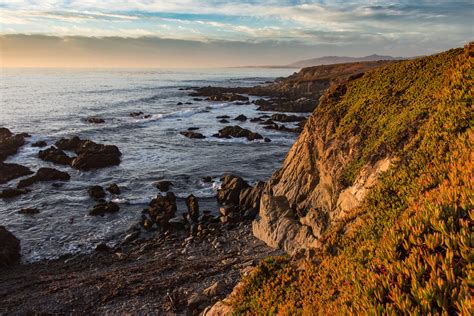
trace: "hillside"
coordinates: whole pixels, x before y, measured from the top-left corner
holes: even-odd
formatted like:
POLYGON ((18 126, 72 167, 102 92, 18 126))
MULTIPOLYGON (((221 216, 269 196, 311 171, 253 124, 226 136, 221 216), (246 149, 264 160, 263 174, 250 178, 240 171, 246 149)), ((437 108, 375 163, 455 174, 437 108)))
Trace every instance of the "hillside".
POLYGON ((472 220, 474 216, 474 174, 472 85, 474 48, 472 43, 463 49, 454 49, 440 54, 394 64, 367 73, 360 78, 336 85, 326 92, 279 170, 267 181, 261 201, 259 216, 253 223, 254 234, 271 246, 284 249, 294 257, 271 258, 261 263, 230 298, 236 314, 342 314, 351 312, 439 314, 472 314, 473 308, 469 293, 473 275, 472 238, 472 220))
POLYGON ((385 56, 374 54, 362 57, 356 57, 334 56, 327 56, 316 58, 299 61, 289 64, 288 67, 302 68, 306 67, 310 67, 322 65, 338 64, 342 63, 365 62, 373 61, 390 60, 399 60, 404 58, 398 58, 390 56, 385 56))

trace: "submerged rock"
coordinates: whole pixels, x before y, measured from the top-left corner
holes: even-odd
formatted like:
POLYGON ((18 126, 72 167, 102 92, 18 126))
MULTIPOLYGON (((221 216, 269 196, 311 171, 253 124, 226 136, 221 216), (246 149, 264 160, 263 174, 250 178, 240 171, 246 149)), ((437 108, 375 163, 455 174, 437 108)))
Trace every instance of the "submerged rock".
POLYGON ((2 184, 14 179, 24 176, 29 175, 34 173, 27 167, 17 164, 0 162, 0 184, 2 184))
POLYGON ((97 185, 96 185, 89 188, 88 191, 89 196, 96 199, 100 199, 105 197, 106 195, 105 191, 104 190, 101 186, 97 185))
POLYGON ((85 120, 89 123, 98 124, 106 123, 105 122, 105 120, 103 118, 99 117, 90 117, 85 120))
POLYGON ((18 183, 18 188, 24 188, 32 185, 37 182, 52 181, 67 181, 70 179, 70 175, 68 173, 60 171, 56 169, 52 168, 40 168, 36 173, 35 175, 29 178, 22 180, 18 183))
POLYGON ((11 188, 7 188, 9 189, 5 189, 0 192, 0 198, 6 199, 11 198, 17 197, 17 196, 25 194, 31 191, 27 189, 21 189, 11 188))
POLYGON ((22 208, 18 213, 26 215, 31 215, 36 214, 40 212, 37 208, 22 208))
POLYGON ((186 137, 193 139, 202 139, 206 138, 203 134, 196 132, 191 131, 187 130, 189 131, 181 131, 180 134, 186 137))
POLYGON ((20 252, 21 250, 20 241, 10 232, 3 226, 0 226, 0 266, 6 266, 14 264, 19 262, 21 256, 20 252))
POLYGON ((40 140, 40 141, 35 142, 30 145, 33 147, 46 147, 47 145, 46 141, 44 141, 40 140))

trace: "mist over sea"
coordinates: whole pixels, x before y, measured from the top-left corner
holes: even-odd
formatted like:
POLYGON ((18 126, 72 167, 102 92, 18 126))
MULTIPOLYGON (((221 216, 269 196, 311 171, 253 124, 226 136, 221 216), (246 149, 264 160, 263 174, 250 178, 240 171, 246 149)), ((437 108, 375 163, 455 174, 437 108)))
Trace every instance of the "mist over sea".
MULTIPOLYGON (((188 95, 189 91, 179 89, 194 86, 252 86, 293 73, 293 69, 241 69, 180 70, 154 70, 132 69, 115 70, 57 69, 2 69, 0 79, 0 126, 8 128, 15 133, 27 132, 32 135, 16 155, 10 157, 5 161, 22 164, 36 170, 41 167, 52 167, 70 173, 71 180, 59 186, 52 186, 52 182, 38 183, 32 187, 32 192, 11 200, 0 200, 0 225, 4 225, 22 241, 23 261, 58 258, 61 254, 91 251, 98 242, 107 241, 111 243, 140 219, 142 210, 158 192, 152 183, 165 179, 173 182, 172 190, 178 197, 178 214, 185 211, 184 198, 191 194, 197 195, 202 210, 218 212, 218 206, 214 198, 221 174, 228 172, 238 174, 251 183, 268 178, 281 164, 297 134, 265 129, 257 123, 233 121, 241 113, 251 118, 261 114, 254 105, 238 105, 234 103, 197 101, 188 95), (43 161, 37 157, 39 148, 30 147, 34 141, 45 140, 50 145, 61 138, 75 136, 100 143, 117 145, 123 154, 120 166, 85 172, 43 161), (123 193, 114 199, 120 206, 119 213, 102 216, 89 216, 87 210, 95 204, 86 191, 92 185, 106 185, 117 182, 123 193), (219 123, 215 116, 230 115, 230 125, 240 125, 271 139, 270 143, 259 141, 250 142, 245 139, 218 139, 211 136, 226 125, 219 123), (188 139, 178 133, 191 127, 199 127, 199 132, 205 135, 206 139, 188 139), (28 216, 17 213, 22 208, 39 208, 40 214, 28 216), (92 116, 105 118, 105 124, 89 124, 85 119, 92 116), (141 111, 150 118, 133 118, 128 114, 141 111), (209 184, 200 180, 206 175, 214 178, 209 184)), ((14 186, 19 179, 0 185, 0 189, 14 186)))

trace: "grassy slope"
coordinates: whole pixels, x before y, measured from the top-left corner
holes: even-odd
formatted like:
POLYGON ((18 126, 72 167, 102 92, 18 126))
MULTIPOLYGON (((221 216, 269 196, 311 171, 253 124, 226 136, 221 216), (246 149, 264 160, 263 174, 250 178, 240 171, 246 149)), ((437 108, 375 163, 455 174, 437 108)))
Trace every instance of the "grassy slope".
POLYGON ((458 49, 432 56, 389 66, 372 72, 360 79, 348 84, 346 93, 341 97, 329 94, 314 113, 322 124, 334 123, 334 137, 342 139, 352 134, 360 135, 361 143, 355 157, 346 167, 340 186, 349 185, 361 166, 367 161, 388 155, 399 157, 398 162, 382 176, 377 186, 372 189, 361 206, 343 223, 328 230, 324 247, 315 259, 297 268, 285 258, 272 258, 262 263, 250 277, 244 280, 246 286, 231 299, 237 314, 307 314, 360 312, 395 313, 402 311, 416 313, 473 313, 469 292, 473 285, 472 222, 474 215, 474 178, 472 80, 473 46, 467 46, 464 50, 458 49))

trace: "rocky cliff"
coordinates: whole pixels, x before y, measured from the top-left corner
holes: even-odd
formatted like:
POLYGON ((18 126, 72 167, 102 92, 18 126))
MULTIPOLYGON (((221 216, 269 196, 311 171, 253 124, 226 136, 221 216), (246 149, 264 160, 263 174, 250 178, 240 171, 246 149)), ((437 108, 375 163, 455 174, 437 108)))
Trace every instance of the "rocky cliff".
POLYGON ((440 54, 394 64, 368 72, 359 78, 340 83, 326 92, 281 167, 266 184, 260 203, 259 217, 253 223, 254 234, 271 246, 285 249, 289 254, 298 254, 305 250, 308 261, 296 264, 285 259, 271 259, 261 264, 252 276, 244 280, 245 286, 233 298, 233 306, 238 312, 295 314, 348 313, 412 313, 429 314, 472 313, 473 307, 469 299, 468 281, 472 262, 470 255, 474 196, 473 151, 474 135, 472 131, 474 112, 472 101, 472 87, 474 46, 472 42, 463 49, 454 49, 440 54))

